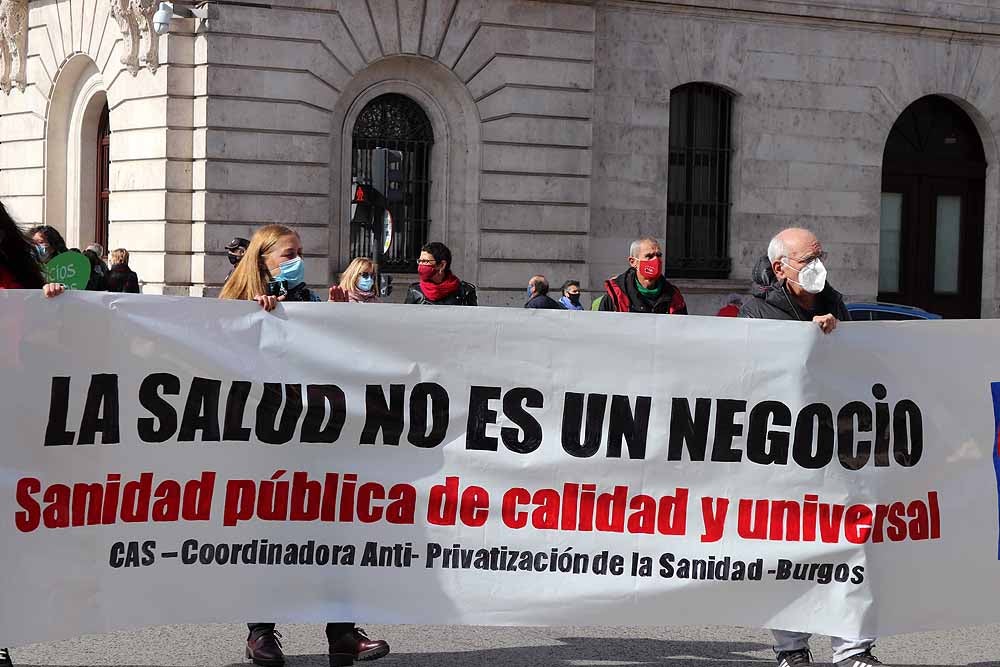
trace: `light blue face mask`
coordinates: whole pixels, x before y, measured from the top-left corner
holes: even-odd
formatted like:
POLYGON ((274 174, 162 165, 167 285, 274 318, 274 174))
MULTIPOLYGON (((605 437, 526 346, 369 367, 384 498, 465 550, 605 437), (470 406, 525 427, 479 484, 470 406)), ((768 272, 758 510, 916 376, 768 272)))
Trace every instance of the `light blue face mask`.
POLYGON ((278 266, 278 275, 274 276, 275 280, 285 280, 290 288, 305 282, 305 270, 304 263, 301 257, 297 257, 282 263, 278 266))
POLYGON ((374 280, 372 276, 366 277, 368 278, 363 277, 359 279, 357 285, 359 290, 363 292, 371 292, 374 285, 374 280))

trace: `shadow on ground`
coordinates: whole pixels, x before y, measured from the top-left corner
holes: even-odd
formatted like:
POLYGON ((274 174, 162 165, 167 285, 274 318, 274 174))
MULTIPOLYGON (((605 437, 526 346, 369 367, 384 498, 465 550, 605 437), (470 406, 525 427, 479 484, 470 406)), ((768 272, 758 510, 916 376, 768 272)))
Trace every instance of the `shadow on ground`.
MULTIPOLYGON (((769 651, 771 646, 755 642, 681 641, 642 639, 573 637, 558 639, 555 645, 444 652, 410 653, 398 652, 376 662, 355 663, 377 667, 616 667, 651 665, 666 667, 758 667, 775 664, 772 658, 750 656, 769 651)), ((286 667, 325 667, 329 663, 326 655, 291 655, 287 656, 286 667)), ((969 663, 969 667, 1000 667, 1000 662, 969 663)), ((224 667, 249 667, 249 661, 232 662, 224 667)), ((49 667, 17 663, 17 667, 49 667)), ((912 667, 936 667, 924 664, 912 667)), ((911 667, 896 663, 894 667, 911 667)), ((139 664, 127 667, 144 667, 139 664)))
MULTIPOLYGON (((772 658, 755 657, 749 654, 771 650, 769 645, 750 642, 682 641, 586 637, 588 638, 560 638, 556 645, 446 652, 412 653, 394 653, 376 663, 355 663, 383 667, 579 667, 617 667, 651 665, 666 667, 759 667, 776 664, 772 658)), ((328 663, 327 655, 289 655, 286 664, 290 667, 325 667, 328 663)), ((1000 667, 1000 662, 969 663, 969 667, 1000 667)), ((247 667, 248 663, 231 663, 225 667, 247 667)), ((927 664, 912 667, 939 667, 927 664)), ((897 664, 893 667, 911 667, 897 664)))

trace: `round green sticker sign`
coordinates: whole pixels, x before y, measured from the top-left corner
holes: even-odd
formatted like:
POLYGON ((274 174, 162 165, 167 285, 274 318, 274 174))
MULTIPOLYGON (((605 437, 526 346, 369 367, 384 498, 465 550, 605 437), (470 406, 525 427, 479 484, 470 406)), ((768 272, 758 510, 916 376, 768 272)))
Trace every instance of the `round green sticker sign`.
POLYGON ((64 284, 68 289, 84 290, 89 282, 91 270, 90 260, 83 253, 68 251, 61 254, 50 260, 45 266, 48 282, 64 284))

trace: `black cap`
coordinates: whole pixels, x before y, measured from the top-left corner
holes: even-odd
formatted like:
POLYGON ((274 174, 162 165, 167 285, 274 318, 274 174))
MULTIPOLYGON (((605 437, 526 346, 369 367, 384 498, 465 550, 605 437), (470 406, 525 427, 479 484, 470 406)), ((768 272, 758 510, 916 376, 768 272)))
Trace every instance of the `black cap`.
POLYGON ((228 251, 233 252, 240 248, 246 250, 249 245, 249 240, 244 238, 238 237, 234 237, 231 242, 223 247, 228 251))

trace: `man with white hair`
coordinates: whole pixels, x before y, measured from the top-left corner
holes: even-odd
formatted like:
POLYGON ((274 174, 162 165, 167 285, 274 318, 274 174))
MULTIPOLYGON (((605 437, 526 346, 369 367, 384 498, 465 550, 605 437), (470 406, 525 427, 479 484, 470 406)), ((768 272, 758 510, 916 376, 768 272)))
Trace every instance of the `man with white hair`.
MULTIPOLYGON (((790 228, 779 232, 770 242, 767 256, 760 259, 753 271, 753 296, 745 302, 740 311, 740 317, 813 322, 827 335, 835 330, 839 321, 848 321, 850 317, 841 294, 826 281, 827 272, 823 262, 826 256, 816 236, 806 229, 790 228)), ((882 664, 871 652, 876 640, 872 638, 853 638, 831 637, 834 663, 839 667, 868 667, 882 664)), ((809 648, 810 633, 772 630, 776 643, 774 648, 779 667, 800 667, 812 664, 812 657, 809 648)))
POLYGON ((601 298, 599 307, 600 311, 643 313, 674 314, 687 314, 687 307, 680 290, 663 277, 663 253, 659 242, 651 237, 642 237, 631 242, 628 260, 630 267, 627 271, 605 282, 605 294, 601 298))
POLYGON ((779 232, 769 243, 767 257, 760 259, 753 271, 752 297, 745 302, 740 311, 740 317, 814 322, 825 333, 832 333, 838 322, 851 319, 842 296, 826 282, 827 272, 822 260, 827 257, 814 233, 804 229, 790 228, 779 232))

